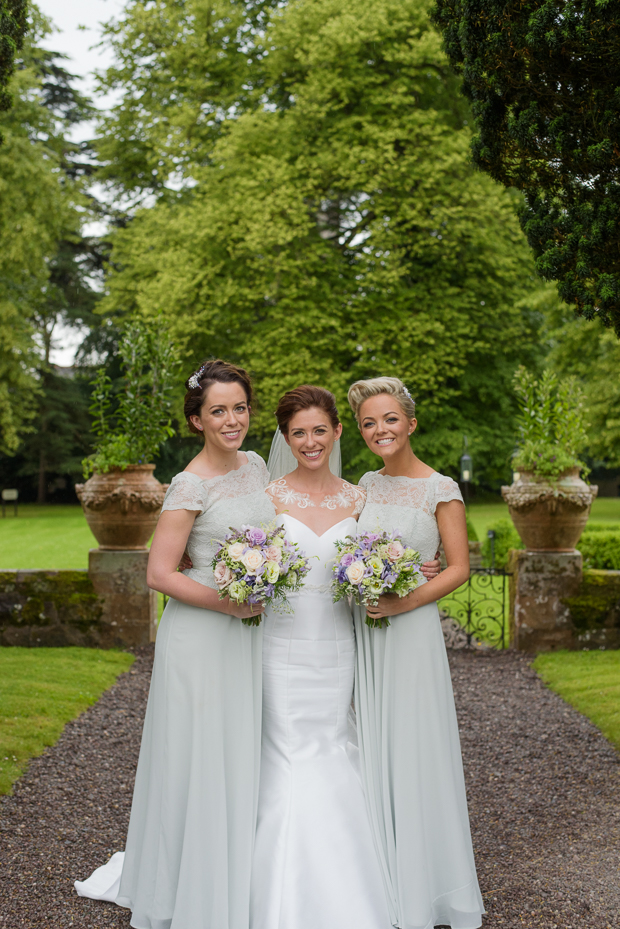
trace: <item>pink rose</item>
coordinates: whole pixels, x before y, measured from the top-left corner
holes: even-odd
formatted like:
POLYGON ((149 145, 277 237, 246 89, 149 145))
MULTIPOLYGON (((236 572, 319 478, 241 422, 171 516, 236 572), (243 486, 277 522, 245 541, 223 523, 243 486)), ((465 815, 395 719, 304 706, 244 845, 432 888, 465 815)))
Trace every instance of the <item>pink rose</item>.
POLYGON ((356 561, 346 568, 346 575, 349 581, 353 584, 359 584, 362 579, 363 579, 365 571, 364 563, 361 561, 356 561))
POLYGON ((387 556, 389 561, 393 563, 397 561, 404 553, 404 548, 400 541, 395 540, 389 543, 387 547, 387 556))
POLYGON ((232 581, 234 576, 232 571, 224 562, 220 562, 215 566, 214 575, 217 586, 221 589, 228 585, 232 581))
POLYGON ((280 563, 282 559, 282 551, 280 547, 275 545, 271 545, 266 548, 264 552, 266 560, 275 562, 280 563))

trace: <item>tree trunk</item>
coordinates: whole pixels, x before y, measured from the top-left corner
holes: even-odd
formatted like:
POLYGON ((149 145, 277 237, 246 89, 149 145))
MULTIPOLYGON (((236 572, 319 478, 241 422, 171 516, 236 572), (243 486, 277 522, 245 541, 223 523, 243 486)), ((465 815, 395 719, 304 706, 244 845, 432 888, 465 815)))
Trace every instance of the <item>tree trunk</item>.
POLYGON ((38 488, 37 501, 38 504, 44 504, 46 501, 47 481, 45 453, 43 449, 40 450, 39 461, 38 488))

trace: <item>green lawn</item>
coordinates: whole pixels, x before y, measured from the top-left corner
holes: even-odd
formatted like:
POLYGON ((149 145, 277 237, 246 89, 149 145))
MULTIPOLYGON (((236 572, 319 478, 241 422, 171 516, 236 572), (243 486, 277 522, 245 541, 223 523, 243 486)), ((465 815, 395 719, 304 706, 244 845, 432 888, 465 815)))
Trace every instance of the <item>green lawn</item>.
POLYGON ((15 519, 9 507, 6 512, 11 514, 0 520, 0 570, 23 569, 82 569, 88 567, 88 549, 97 547, 97 543, 87 524, 80 506, 39 506, 35 504, 22 504, 15 519))
POLYGON ((588 718, 600 729, 604 736, 620 750, 620 651, 583 651, 577 652, 562 651, 538 655, 532 665, 547 685, 565 700, 588 718))
POLYGON ((73 719, 98 700, 102 693, 113 684, 119 674, 129 668, 135 659, 131 654, 118 651, 71 647, 59 648, 36 648, 0 647, 0 794, 9 793, 13 783, 24 770, 30 758, 37 756, 57 741, 66 723, 73 719))

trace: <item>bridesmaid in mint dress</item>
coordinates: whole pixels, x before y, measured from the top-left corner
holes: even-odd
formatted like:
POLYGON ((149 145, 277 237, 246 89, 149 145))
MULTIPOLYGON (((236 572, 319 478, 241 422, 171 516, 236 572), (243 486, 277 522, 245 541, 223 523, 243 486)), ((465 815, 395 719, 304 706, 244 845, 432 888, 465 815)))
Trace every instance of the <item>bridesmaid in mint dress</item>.
POLYGON ((154 666, 143 733, 125 854, 119 853, 87 881, 75 884, 79 894, 115 902, 132 910, 130 925, 136 929, 248 929, 252 855, 256 822, 260 762, 262 627, 246 626, 240 620, 262 610, 262 605, 238 606, 225 599, 220 601, 210 564, 218 542, 231 526, 272 522, 276 510, 264 491, 269 479, 264 461, 256 453, 239 451, 248 429, 252 391, 247 372, 222 361, 207 362, 189 381, 184 410, 191 430, 204 436, 204 448, 170 484, 150 552, 148 585, 170 596, 157 635, 154 666), (186 548, 194 566, 180 574, 176 566, 186 548))
POLYGON ((440 575, 400 600, 396 595, 382 595, 376 608, 368 608, 369 615, 390 617, 388 628, 368 628, 365 609, 355 609, 357 652, 355 696, 362 772, 373 835, 380 862, 392 925, 405 929, 431 929, 436 926, 458 929, 479 929, 484 908, 477 881, 470 832, 458 730, 450 674, 436 601, 462 584, 469 576, 469 558, 464 506, 457 483, 422 463, 411 450, 410 437, 416 428, 415 406, 409 393, 398 378, 384 377, 355 383, 348 393, 362 436, 371 450, 383 459, 383 469, 364 475, 360 482, 368 497, 358 523, 358 532, 397 531, 407 545, 419 551, 424 561, 443 543, 448 566, 440 575))

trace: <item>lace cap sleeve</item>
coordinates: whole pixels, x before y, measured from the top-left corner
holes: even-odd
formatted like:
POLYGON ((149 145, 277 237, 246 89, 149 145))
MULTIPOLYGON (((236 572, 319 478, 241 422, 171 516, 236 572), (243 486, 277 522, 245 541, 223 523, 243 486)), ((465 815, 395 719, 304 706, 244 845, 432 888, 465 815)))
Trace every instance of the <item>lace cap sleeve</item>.
POLYGON ((256 453, 249 451, 245 453, 264 480, 265 489, 270 482, 270 476, 264 459, 256 453))
POLYGON ((371 483, 375 473, 376 472, 366 472, 360 479, 357 486, 363 489, 365 494, 366 494, 368 488, 371 483))
POLYGON ((463 503, 463 498, 458 485, 453 479, 443 475, 439 475, 435 485, 433 512, 435 512, 437 504, 443 502, 449 502, 453 500, 457 500, 463 503))
POLYGON ((166 493, 161 511, 185 509, 194 512, 204 513, 206 509, 206 489, 198 477, 188 472, 182 472, 174 476, 166 493))

